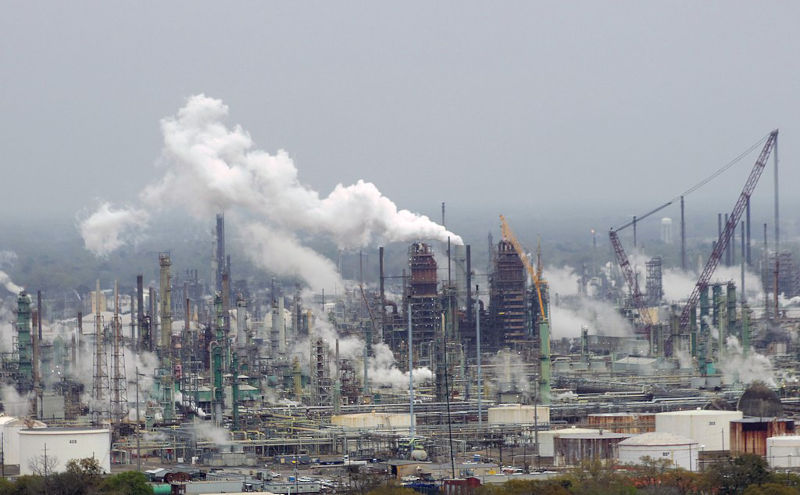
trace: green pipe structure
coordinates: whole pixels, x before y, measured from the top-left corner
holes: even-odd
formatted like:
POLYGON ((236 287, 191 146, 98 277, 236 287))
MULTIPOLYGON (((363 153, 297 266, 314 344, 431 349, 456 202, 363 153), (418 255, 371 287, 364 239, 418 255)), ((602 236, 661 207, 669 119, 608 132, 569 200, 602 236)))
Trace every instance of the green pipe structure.
POLYGON ((736 320, 736 287, 734 283, 730 282, 727 285, 727 323, 728 334, 738 334, 736 320))
POLYGON ((33 389, 33 368, 32 349, 33 345, 31 331, 31 297, 24 290, 20 292, 17 302, 18 304, 17 317, 18 347, 18 370, 19 374, 17 388, 20 393, 28 392, 33 389))
POLYGON ((232 397, 233 431, 240 431, 239 418, 239 395, 238 372, 238 354, 234 352, 232 358, 231 370, 232 376, 232 397))
POLYGON ((541 288, 543 293, 545 315, 539 322, 540 351, 539 355, 540 363, 539 392, 539 404, 544 405, 550 405, 551 401, 551 352, 550 339, 549 316, 550 312, 549 301, 549 293, 548 286, 543 284, 541 288))
POLYGON ((223 374, 223 350, 225 342, 222 303, 222 296, 218 291, 215 295, 214 304, 216 312, 216 319, 215 332, 216 340, 211 343, 213 370, 214 398, 215 404, 217 421, 221 421, 222 412, 224 401, 223 374))

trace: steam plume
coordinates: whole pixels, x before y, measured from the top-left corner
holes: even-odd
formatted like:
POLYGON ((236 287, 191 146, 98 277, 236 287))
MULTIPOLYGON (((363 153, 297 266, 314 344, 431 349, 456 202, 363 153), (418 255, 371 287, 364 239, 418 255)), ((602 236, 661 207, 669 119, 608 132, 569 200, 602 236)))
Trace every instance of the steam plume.
POLYGON ((95 212, 81 222, 79 227, 86 248, 98 256, 105 256, 124 245, 128 236, 145 226, 149 217, 145 211, 136 209, 115 209, 107 202, 103 202, 95 212))
POLYGON ((18 293, 24 289, 14 283, 6 272, 0 270, 0 282, 6 290, 14 294, 18 293))
MULTIPOLYGON (((300 246, 294 234, 301 232, 328 237, 343 249, 362 247, 378 242, 408 241, 426 239, 463 243, 461 238, 425 216, 400 209, 373 184, 362 180, 347 186, 339 184, 325 197, 300 181, 298 171, 288 153, 282 150, 273 155, 255 148, 250 135, 239 126, 229 127, 224 122, 228 115, 228 107, 220 100, 198 95, 191 97, 175 116, 162 119, 161 126, 164 142, 162 165, 166 169, 161 179, 145 188, 140 195, 143 205, 176 205, 199 219, 207 219, 219 211, 235 214, 239 212, 252 221, 246 228, 245 235, 259 233, 255 249, 251 249, 249 236, 245 245, 251 257, 260 257, 262 266, 286 274, 298 275, 312 285, 331 279, 331 267, 325 258, 309 249, 293 249, 300 246), (285 253, 296 258, 264 259, 263 253, 285 253), (323 268, 323 275, 311 276, 311 268, 300 269, 309 263, 323 268)), ((138 224, 131 219, 126 223, 101 221, 115 213, 105 204, 81 226, 87 248, 105 254, 119 247, 124 242, 120 234, 124 227, 138 224)))

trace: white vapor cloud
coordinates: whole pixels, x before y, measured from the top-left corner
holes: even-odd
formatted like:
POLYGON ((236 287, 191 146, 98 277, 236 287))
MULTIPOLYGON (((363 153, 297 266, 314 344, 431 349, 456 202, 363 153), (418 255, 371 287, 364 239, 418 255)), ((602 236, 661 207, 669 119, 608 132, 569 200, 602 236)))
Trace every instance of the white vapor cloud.
MULTIPOLYGON (((164 170, 163 176, 140 192, 142 205, 173 205, 204 221, 221 211, 248 219, 243 235, 260 234, 253 249, 249 236, 243 244, 250 257, 261 257, 261 266, 282 274, 289 272, 301 277, 310 285, 330 282, 333 278, 325 258, 309 249, 289 249, 300 246, 297 233, 325 236, 343 249, 363 247, 381 242, 427 240, 450 241, 462 245, 461 238, 425 216, 400 209, 373 184, 360 180, 351 185, 338 184, 326 197, 300 181, 298 170, 287 152, 280 150, 274 155, 255 148, 252 138, 241 126, 226 126, 229 109, 222 101, 201 94, 190 97, 176 115, 162 119, 161 124, 164 146, 160 163, 164 170), (282 253, 290 257, 266 258, 265 253, 282 253), (323 268, 323 274, 314 274, 307 264, 323 268)), ((105 204, 80 226, 88 250, 106 254, 122 245, 124 228, 139 225, 137 210, 130 210, 125 218, 122 210, 112 210, 105 204)))
POLYGON ((144 210, 123 208, 115 209, 107 202, 102 202, 95 212, 80 222, 79 228, 86 249, 98 256, 106 256, 126 243, 127 239, 146 226, 149 215, 144 210))

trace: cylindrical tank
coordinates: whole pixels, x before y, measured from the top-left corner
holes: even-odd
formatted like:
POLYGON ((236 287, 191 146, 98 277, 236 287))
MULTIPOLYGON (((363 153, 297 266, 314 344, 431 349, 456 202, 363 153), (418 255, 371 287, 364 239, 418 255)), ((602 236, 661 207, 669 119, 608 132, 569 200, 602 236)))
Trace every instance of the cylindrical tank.
POLYGON ((539 448, 539 455, 542 457, 554 457, 554 439, 560 435, 571 434, 597 434, 601 431, 599 429, 571 427, 555 430, 542 431, 538 432, 539 448))
POLYGON ((729 425, 732 420, 742 419, 743 415, 741 411, 696 410, 677 411, 660 413, 655 415, 655 431, 661 433, 670 433, 681 436, 685 436, 698 442, 702 451, 715 451, 726 450, 730 448, 730 438, 729 425))
POLYGON ((766 443, 767 449, 766 457, 769 465, 773 468, 795 468, 800 466, 800 435, 790 435, 788 436, 781 436, 768 438, 766 443))
POLYGON ((548 406, 536 405, 538 406, 515 404, 492 407, 488 408, 488 423, 491 425, 546 425, 550 423, 550 410, 548 406))
POLYGON ((20 430, 19 438, 20 474, 25 475, 34 474, 35 468, 43 466, 45 450, 48 458, 47 464, 48 472, 64 472, 67 462, 73 459, 92 458, 96 459, 104 472, 110 472, 110 431, 106 429, 53 428, 20 430))
POLYGON ((698 466, 699 444, 695 441, 688 438, 668 433, 651 432, 634 436, 618 443, 618 459, 621 464, 630 464, 639 465, 644 463, 642 459, 647 458, 659 460, 668 460, 671 465, 695 472, 698 466))
POLYGON ((567 434, 559 436, 554 439, 554 466, 570 466, 577 465, 584 461, 599 460, 612 460, 617 458, 617 444, 623 440, 631 436, 627 434, 609 433, 601 432, 597 434, 567 434))
POLYGON ((0 431, 3 437, 3 449, 4 463, 7 465, 20 465, 19 432, 29 427, 38 429, 45 428, 46 424, 42 422, 34 420, 29 420, 27 425, 25 420, 10 416, 2 416, 0 419, 0 431))
POLYGON ((409 430, 411 423, 411 416, 406 413, 388 413, 373 412, 369 413, 362 413, 338 415, 331 416, 331 421, 332 425, 338 426, 351 429, 384 429, 393 430, 402 429, 409 430))
POLYGON ((645 433, 654 431, 655 425, 655 414, 619 413, 601 413, 599 414, 589 414, 587 417, 587 422, 590 427, 601 429, 612 432, 621 433, 628 433, 632 434, 645 433))

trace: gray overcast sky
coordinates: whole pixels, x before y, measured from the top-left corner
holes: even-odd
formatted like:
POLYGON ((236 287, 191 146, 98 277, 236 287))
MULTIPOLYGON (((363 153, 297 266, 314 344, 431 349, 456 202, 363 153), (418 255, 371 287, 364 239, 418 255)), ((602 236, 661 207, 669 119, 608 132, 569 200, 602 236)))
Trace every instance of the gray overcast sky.
MULTIPOLYGON (((778 126, 786 202, 798 178, 798 70, 800 2, 404 2, 391 5, 387 2, 4 2, 0 25, 0 159, 2 163, 4 216, 71 216, 102 198, 125 204, 158 172, 153 166, 161 148, 158 119, 175 113, 189 95, 202 92, 225 101, 232 108, 230 121, 248 129, 259 147, 271 152, 284 147, 295 159, 303 181, 326 195, 337 182, 370 180, 399 205, 435 214, 440 200, 460 207, 474 202, 492 211, 523 207, 533 212, 576 205, 594 210, 624 205, 624 215, 682 191, 778 126)), ((705 193, 724 199, 719 209, 729 209, 754 158, 705 193)))

